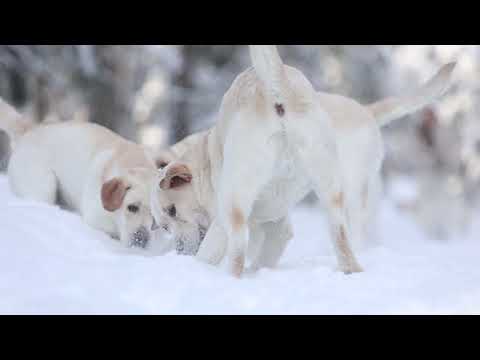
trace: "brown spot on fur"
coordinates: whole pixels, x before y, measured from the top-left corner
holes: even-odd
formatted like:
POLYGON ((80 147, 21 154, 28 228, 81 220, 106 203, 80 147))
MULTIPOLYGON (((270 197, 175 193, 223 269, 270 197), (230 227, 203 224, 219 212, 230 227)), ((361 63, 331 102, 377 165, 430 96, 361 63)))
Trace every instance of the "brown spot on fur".
POLYGON ((340 226, 340 228, 337 237, 337 245, 340 253, 343 258, 348 259, 352 255, 350 247, 347 240, 346 231, 344 226, 340 226))
POLYGON ((336 241, 339 254, 342 259, 341 261, 344 265, 343 272, 347 275, 363 271, 361 267, 357 263, 351 248, 348 242, 346 231, 344 226, 340 226, 336 241))
POLYGON ((232 267, 232 273, 235 277, 240 278, 242 275, 244 271, 245 263, 245 256, 243 255, 237 255, 233 258, 232 267))
POLYGON ((275 104, 275 108, 277 113, 280 117, 283 117, 285 114, 285 109, 283 104, 275 104))
POLYGON ((245 224, 246 223, 245 218, 242 212, 239 208, 235 207, 234 207, 232 211, 232 219, 233 230, 235 231, 239 231, 245 224))
POLYGON ((340 193, 336 194, 333 199, 333 205, 338 208, 340 208, 344 207, 344 195, 341 191, 340 193))

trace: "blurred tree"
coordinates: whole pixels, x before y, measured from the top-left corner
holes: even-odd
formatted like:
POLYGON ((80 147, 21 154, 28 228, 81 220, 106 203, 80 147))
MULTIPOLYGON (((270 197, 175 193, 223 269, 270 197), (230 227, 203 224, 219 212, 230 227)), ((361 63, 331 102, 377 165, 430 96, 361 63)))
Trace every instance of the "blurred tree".
POLYGON ((182 45, 180 50, 181 58, 181 64, 173 78, 173 86, 175 95, 173 108, 171 136, 170 143, 175 143, 192 133, 203 129, 211 125, 215 120, 216 111, 219 107, 223 95, 234 79, 246 66, 238 56, 239 50, 245 50, 243 46, 231 45, 182 45))
POLYGON ((74 78, 78 83, 83 92, 90 111, 90 121, 97 123, 110 129, 130 140, 136 140, 136 126, 132 118, 131 109, 134 90, 135 61, 136 57, 130 46, 106 45, 95 45, 90 49, 80 48, 78 60, 81 65, 74 78))
MULTIPOLYGON (((90 120, 105 126, 119 133, 126 138, 136 139, 136 128, 131 118, 130 110, 134 91, 133 83, 134 69, 136 57, 135 48, 129 46, 109 45, 1 45, 0 50, 0 60, 9 85, 0 95, 20 109, 27 105, 34 119, 39 122, 44 121, 49 114, 56 113, 60 116, 61 120, 66 120, 62 114, 72 112, 58 108, 65 104, 64 99, 74 96, 78 96, 77 102, 81 102, 89 108, 90 120)), ((72 106, 81 106, 79 103, 72 106)))
MULTIPOLYGON (((195 46, 191 45, 183 45, 181 51, 182 65, 179 71, 174 78, 174 86, 177 87, 182 94, 192 90, 194 81, 194 71, 196 56, 195 46)), ((170 143, 175 144, 192 133, 191 126, 192 120, 190 114, 190 102, 188 96, 179 96, 178 102, 175 104, 176 111, 172 128, 171 140, 170 143)))

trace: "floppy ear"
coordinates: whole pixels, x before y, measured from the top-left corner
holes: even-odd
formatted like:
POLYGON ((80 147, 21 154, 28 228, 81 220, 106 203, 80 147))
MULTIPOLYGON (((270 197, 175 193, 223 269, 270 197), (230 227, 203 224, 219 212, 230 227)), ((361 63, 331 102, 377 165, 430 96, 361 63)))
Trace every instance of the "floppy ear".
POLYGON ((192 179, 192 175, 190 171, 186 165, 180 164, 175 164, 168 168, 164 178, 160 183, 160 188, 164 190, 175 189, 180 188, 191 183, 192 179))
POLYGON ((121 207, 126 193, 128 188, 124 181, 119 178, 115 178, 103 184, 101 191, 101 196, 102 202, 104 209, 108 211, 113 212, 117 210, 121 207))

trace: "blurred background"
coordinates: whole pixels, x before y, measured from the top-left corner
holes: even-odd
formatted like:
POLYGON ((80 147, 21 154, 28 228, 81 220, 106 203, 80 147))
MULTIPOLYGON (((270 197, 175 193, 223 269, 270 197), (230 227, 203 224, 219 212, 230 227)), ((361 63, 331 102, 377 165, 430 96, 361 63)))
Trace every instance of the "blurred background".
MULTIPOLYGON (((407 94, 420 86, 446 62, 457 61, 453 87, 442 100, 407 119, 399 120, 383 130, 388 155, 384 167, 385 198, 391 200, 402 213, 418 224, 429 237, 438 240, 447 240, 467 232, 477 209, 480 172, 480 118, 480 50, 479 46, 452 45, 298 45, 278 46, 285 63, 300 68, 319 91, 332 92, 352 97, 364 104, 372 103, 387 96, 407 94)), ((127 138, 157 149, 173 144, 188 135, 212 126, 223 95, 238 74, 250 66, 248 46, 234 45, 0 45, 0 96, 38 122, 77 121, 91 121, 105 126, 127 138)), ((8 162, 9 143, 4 133, 0 133, 0 168, 4 170, 8 162)), ((307 203, 315 202, 314 197, 308 197, 307 203)))

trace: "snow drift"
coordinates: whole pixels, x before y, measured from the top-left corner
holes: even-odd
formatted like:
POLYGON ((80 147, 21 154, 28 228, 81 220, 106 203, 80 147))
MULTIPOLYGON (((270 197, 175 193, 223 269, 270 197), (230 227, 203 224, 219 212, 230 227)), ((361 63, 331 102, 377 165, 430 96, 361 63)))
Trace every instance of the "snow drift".
MULTIPOLYGON (((233 279, 222 270, 199 263, 192 258, 171 254, 155 257, 127 254, 119 249, 108 236, 86 226, 77 215, 46 205, 30 203, 16 198, 10 192, 6 178, 0 176, 0 314, 447 314, 480 313, 480 242, 473 236, 441 243, 423 238, 416 227, 387 201, 383 203, 379 224, 380 245, 357 253, 366 272, 348 276, 335 271, 335 260, 323 218, 311 208, 299 208, 294 212, 293 221, 296 234, 278 268, 248 275, 242 280, 233 279)), ((475 223, 475 229, 480 229, 479 224, 475 223)))

